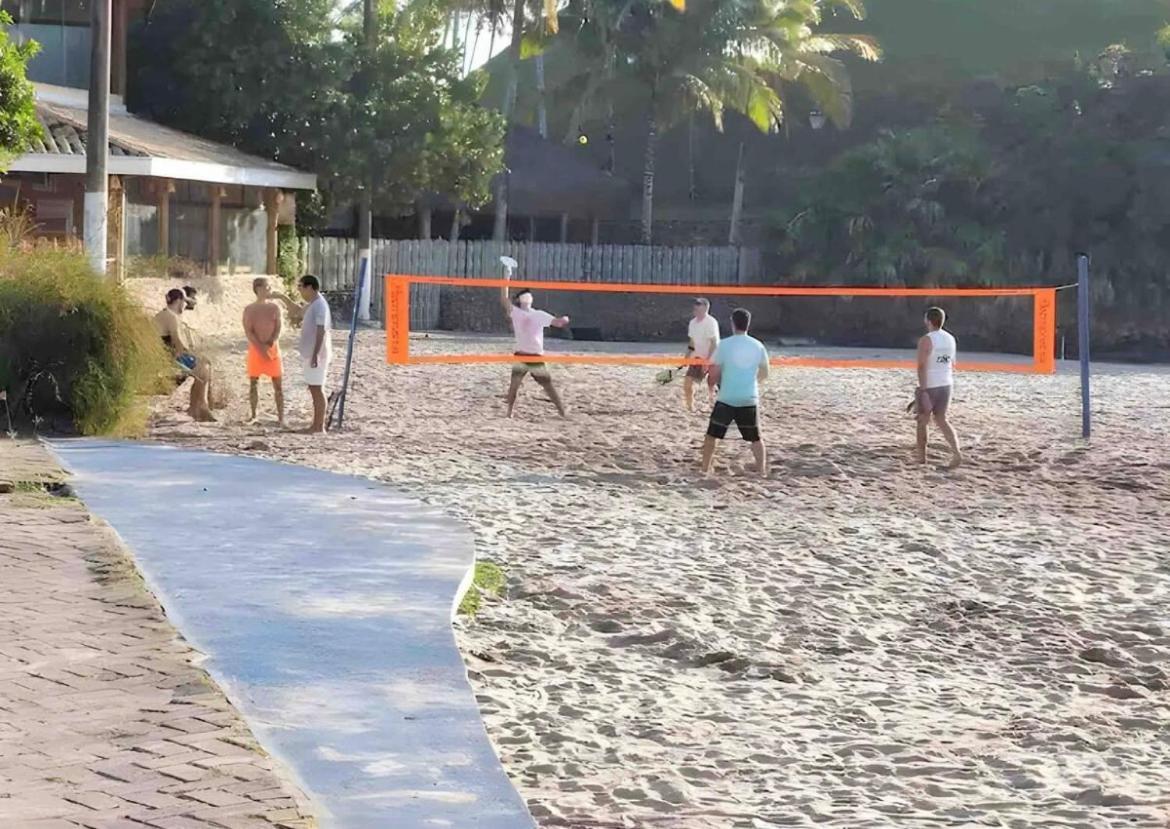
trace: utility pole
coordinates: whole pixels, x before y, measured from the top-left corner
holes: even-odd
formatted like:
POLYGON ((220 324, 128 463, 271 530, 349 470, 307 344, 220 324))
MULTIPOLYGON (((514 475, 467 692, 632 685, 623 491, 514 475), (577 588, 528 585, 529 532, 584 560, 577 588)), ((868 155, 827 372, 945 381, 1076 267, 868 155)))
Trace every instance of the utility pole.
POLYGON ((86 186, 84 204, 84 240, 87 253, 95 269, 103 275, 107 272, 108 243, 108 207, 109 105, 111 74, 111 12, 112 0, 90 0, 92 46, 88 97, 86 186))
MULTIPOLYGON (((360 197, 358 222, 359 244, 359 282, 365 273, 365 281, 360 286, 360 292, 357 300, 358 318, 363 321, 371 320, 371 284, 373 276, 371 269, 372 235, 372 201, 374 182, 368 177, 364 182, 360 197)), ((367 61, 366 73, 372 73, 377 46, 378 19, 377 14, 377 0, 364 0, 363 30, 367 61)), ((367 92, 372 83, 372 74, 367 74, 367 92)))

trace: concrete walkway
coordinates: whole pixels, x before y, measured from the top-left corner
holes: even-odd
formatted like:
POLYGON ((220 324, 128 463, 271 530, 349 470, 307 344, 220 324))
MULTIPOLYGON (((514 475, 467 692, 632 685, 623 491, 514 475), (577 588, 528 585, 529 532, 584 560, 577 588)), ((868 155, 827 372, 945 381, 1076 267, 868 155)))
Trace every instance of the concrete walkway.
POLYGON ((130 547, 150 585, 177 626, 209 659, 205 666, 243 712, 263 746, 294 770, 324 827, 343 829, 524 829, 535 825, 488 742, 450 624, 455 603, 473 564, 473 541, 467 529, 437 512, 370 481, 264 461, 128 443, 68 441, 53 446, 75 477, 71 483, 91 510, 108 521, 130 547))
POLYGON ((241 717, 197 663, 201 656, 182 640, 145 587, 113 533, 94 522, 79 501, 49 492, 64 476, 41 445, 0 439, 0 828, 17 829, 309 829, 314 825, 303 796, 281 774, 281 768, 260 750, 241 717))

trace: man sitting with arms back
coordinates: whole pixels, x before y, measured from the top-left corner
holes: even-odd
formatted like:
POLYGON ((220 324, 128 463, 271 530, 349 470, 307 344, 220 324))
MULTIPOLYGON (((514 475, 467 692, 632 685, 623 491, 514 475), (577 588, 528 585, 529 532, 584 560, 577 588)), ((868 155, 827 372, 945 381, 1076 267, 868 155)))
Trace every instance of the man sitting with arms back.
POLYGON ((752 316, 746 309, 738 308, 732 312, 733 336, 721 342, 712 358, 711 379, 719 389, 702 451, 702 470, 704 474, 710 474, 717 440, 724 439, 730 423, 735 422, 743 439, 751 444, 756 470, 762 478, 768 476, 768 463, 765 445, 759 433, 759 382, 769 376, 769 359, 766 349, 760 341, 748 335, 752 316))
POLYGON ((166 296, 166 305, 153 319, 156 330, 176 361, 188 373, 194 378, 190 396, 189 413, 193 420, 200 422, 214 422, 209 405, 209 392, 211 380, 211 365, 206 359, 195 355, 191 336, 181 317, 187 305, 187 297, 181 289, 171 289, 166 296))

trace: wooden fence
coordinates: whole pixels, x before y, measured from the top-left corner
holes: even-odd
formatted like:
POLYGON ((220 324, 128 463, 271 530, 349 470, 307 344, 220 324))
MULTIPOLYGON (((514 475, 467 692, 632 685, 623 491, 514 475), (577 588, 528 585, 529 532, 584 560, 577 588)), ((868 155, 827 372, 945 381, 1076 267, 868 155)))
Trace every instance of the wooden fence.
MULTIPOLYGON (((372 311, 380 320, 383 306, 383 277, 386 273, 464 277, 499 277, 504 274, 498 258, 507 255, 518 261, 517 278, 591 282, 625 282, 645 284, 758 284, 762 272, 760 252, 756 249, 729 247, 667 247, 471 241, 374 240, 373 249, 372 311)), ((301 241, 301 260, 307 273, 318 275, 325 291, 352 290, 357 273, 359 248, 356 239, 336 238, 308 238, 301 241)), ((411 291, 411 329, 416 330, 433 329, 439 324, 441 293, 440 286, 413 285, 411 291)))

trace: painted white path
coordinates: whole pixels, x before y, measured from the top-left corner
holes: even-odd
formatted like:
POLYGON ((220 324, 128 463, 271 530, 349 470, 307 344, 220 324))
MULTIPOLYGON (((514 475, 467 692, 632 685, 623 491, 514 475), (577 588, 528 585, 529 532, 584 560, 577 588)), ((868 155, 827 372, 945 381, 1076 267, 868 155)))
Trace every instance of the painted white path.
POLYGON ((85 504, 120 533, 174 624, 208 659, 206 667, 241 710, 265 749, 284 761, 313 800, 323 829, 529 829, 535 823, 503 771, 485 733, 450 624, 455 604, 469 581, 474 558, 472 535, 465 527, 437 511, 371 481, 267 461, 130 443, 78 440, 52 443, 85 504))

